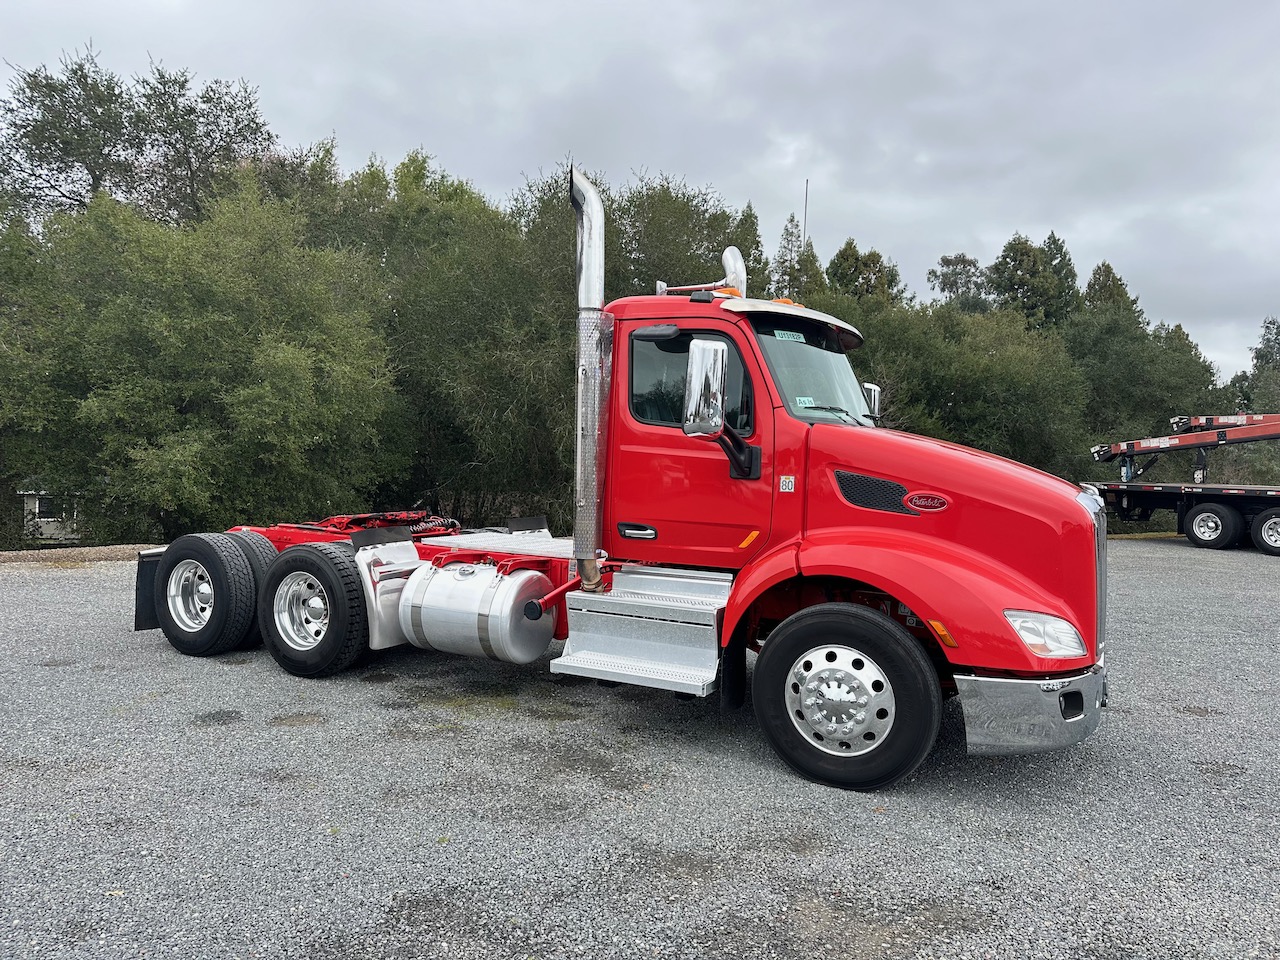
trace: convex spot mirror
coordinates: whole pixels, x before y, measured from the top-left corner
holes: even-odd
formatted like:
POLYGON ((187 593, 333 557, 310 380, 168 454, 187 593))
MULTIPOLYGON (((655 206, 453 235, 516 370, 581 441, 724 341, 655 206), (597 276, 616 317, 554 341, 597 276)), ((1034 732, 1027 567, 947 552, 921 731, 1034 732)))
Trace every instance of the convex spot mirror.
POLYGON ((726 382, 728 347, 726 343, 694 339, 690 344, 685 387, 683 429, 685 435, 711 441, 718 441, 724 432, 724 401, 726 382))
POLYGON ((879 417, 880 413, 881 393, 881 389, 878 384, 868 382, 862 384, 871 414, 875 417, 879 417))

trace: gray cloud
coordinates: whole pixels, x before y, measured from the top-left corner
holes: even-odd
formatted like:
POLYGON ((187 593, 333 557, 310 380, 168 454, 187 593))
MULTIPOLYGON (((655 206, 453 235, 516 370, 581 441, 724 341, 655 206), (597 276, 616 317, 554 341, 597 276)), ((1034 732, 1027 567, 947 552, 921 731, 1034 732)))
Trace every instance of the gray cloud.
POLYGON ((810 182, 809 229, 820 254, 829 256, 848 235, 897 259, 909 284, 926 297, 925 272, 941 255, 963 250, 988 263, 1016 230, 1039 240, 1053 229, 1067 242, 1083 280, 1100 259, 1113 263, 1154 321, 1180 322, 1227 375, 1246 365, 1263 316, 1280 310, 1274 275, 1280 249, 1280 193, 1271 169, 1280 147, 1280 65, 1268 47, 1280 24, 1280 9, 1255 3, 1124 5, 1094 0, 1049 8, 1012 0, 979 4, 862 2, 592 4, 562 0, 455 3, 203 3, 157 0, 54 2, 5 13, 0 56, 22 67, 51 62, 92 37, 107 65, 123 73, 143 72, 149 55, 208 79, 243 77, 260 87, 263 110, 286 144, 336 135, 348 168, 375 154, 392 162, 419 145, 497 199, 570 154, 617 182, 636 170, 664 171, 716 187, 732 205, 756 204, 769 253, 789 212, 800 212, 806 177, 810 182))

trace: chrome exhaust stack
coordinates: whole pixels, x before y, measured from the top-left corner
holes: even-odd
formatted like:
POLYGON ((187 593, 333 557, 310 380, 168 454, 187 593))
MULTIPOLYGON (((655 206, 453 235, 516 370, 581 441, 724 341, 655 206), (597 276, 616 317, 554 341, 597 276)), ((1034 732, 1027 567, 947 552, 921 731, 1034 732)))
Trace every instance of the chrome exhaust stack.
POLYGON ((604 211, 600 194, 577 166, 570 168, 570 199, 577 216, 577 244, 576 275, 578 291, 577 431, 576 436, 575 482, 574 555, 584 591, 598 592, 602 586, 598 553, 602 540, 602 509, 607 420, 605 407, 609 391, 614 317, 604 312, 604 211))

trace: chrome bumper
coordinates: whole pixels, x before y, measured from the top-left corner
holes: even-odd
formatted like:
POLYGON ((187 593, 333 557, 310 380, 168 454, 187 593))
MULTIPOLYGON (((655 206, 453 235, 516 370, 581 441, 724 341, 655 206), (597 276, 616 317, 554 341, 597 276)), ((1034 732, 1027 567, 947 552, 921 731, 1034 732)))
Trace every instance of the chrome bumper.
POLYGON ((957 675, 955 679, 964 715, 968 752, 974 755, 1005 755, 1050 752, 1083 741, 1100 725, 1102 709, 1106 704, 1106 670, 1100 664, 1077 676, 1037 680, 1005 679, 957 675))

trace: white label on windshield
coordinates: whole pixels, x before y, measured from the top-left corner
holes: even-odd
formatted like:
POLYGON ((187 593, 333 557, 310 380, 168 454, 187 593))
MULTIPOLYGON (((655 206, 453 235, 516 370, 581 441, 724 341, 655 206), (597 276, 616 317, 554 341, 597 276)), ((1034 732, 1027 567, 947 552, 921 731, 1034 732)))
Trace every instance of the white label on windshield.
POLYGON ((804 407, 811 407, 816 405, 815 400, 811 397, 797 397, 795 398, 797 406, 804 407))
POLYGON ((781 330, 775 330, 773 335, 775 339, 792 341, 805 342, 805 338, 803 334, 797 332, 781 330))

